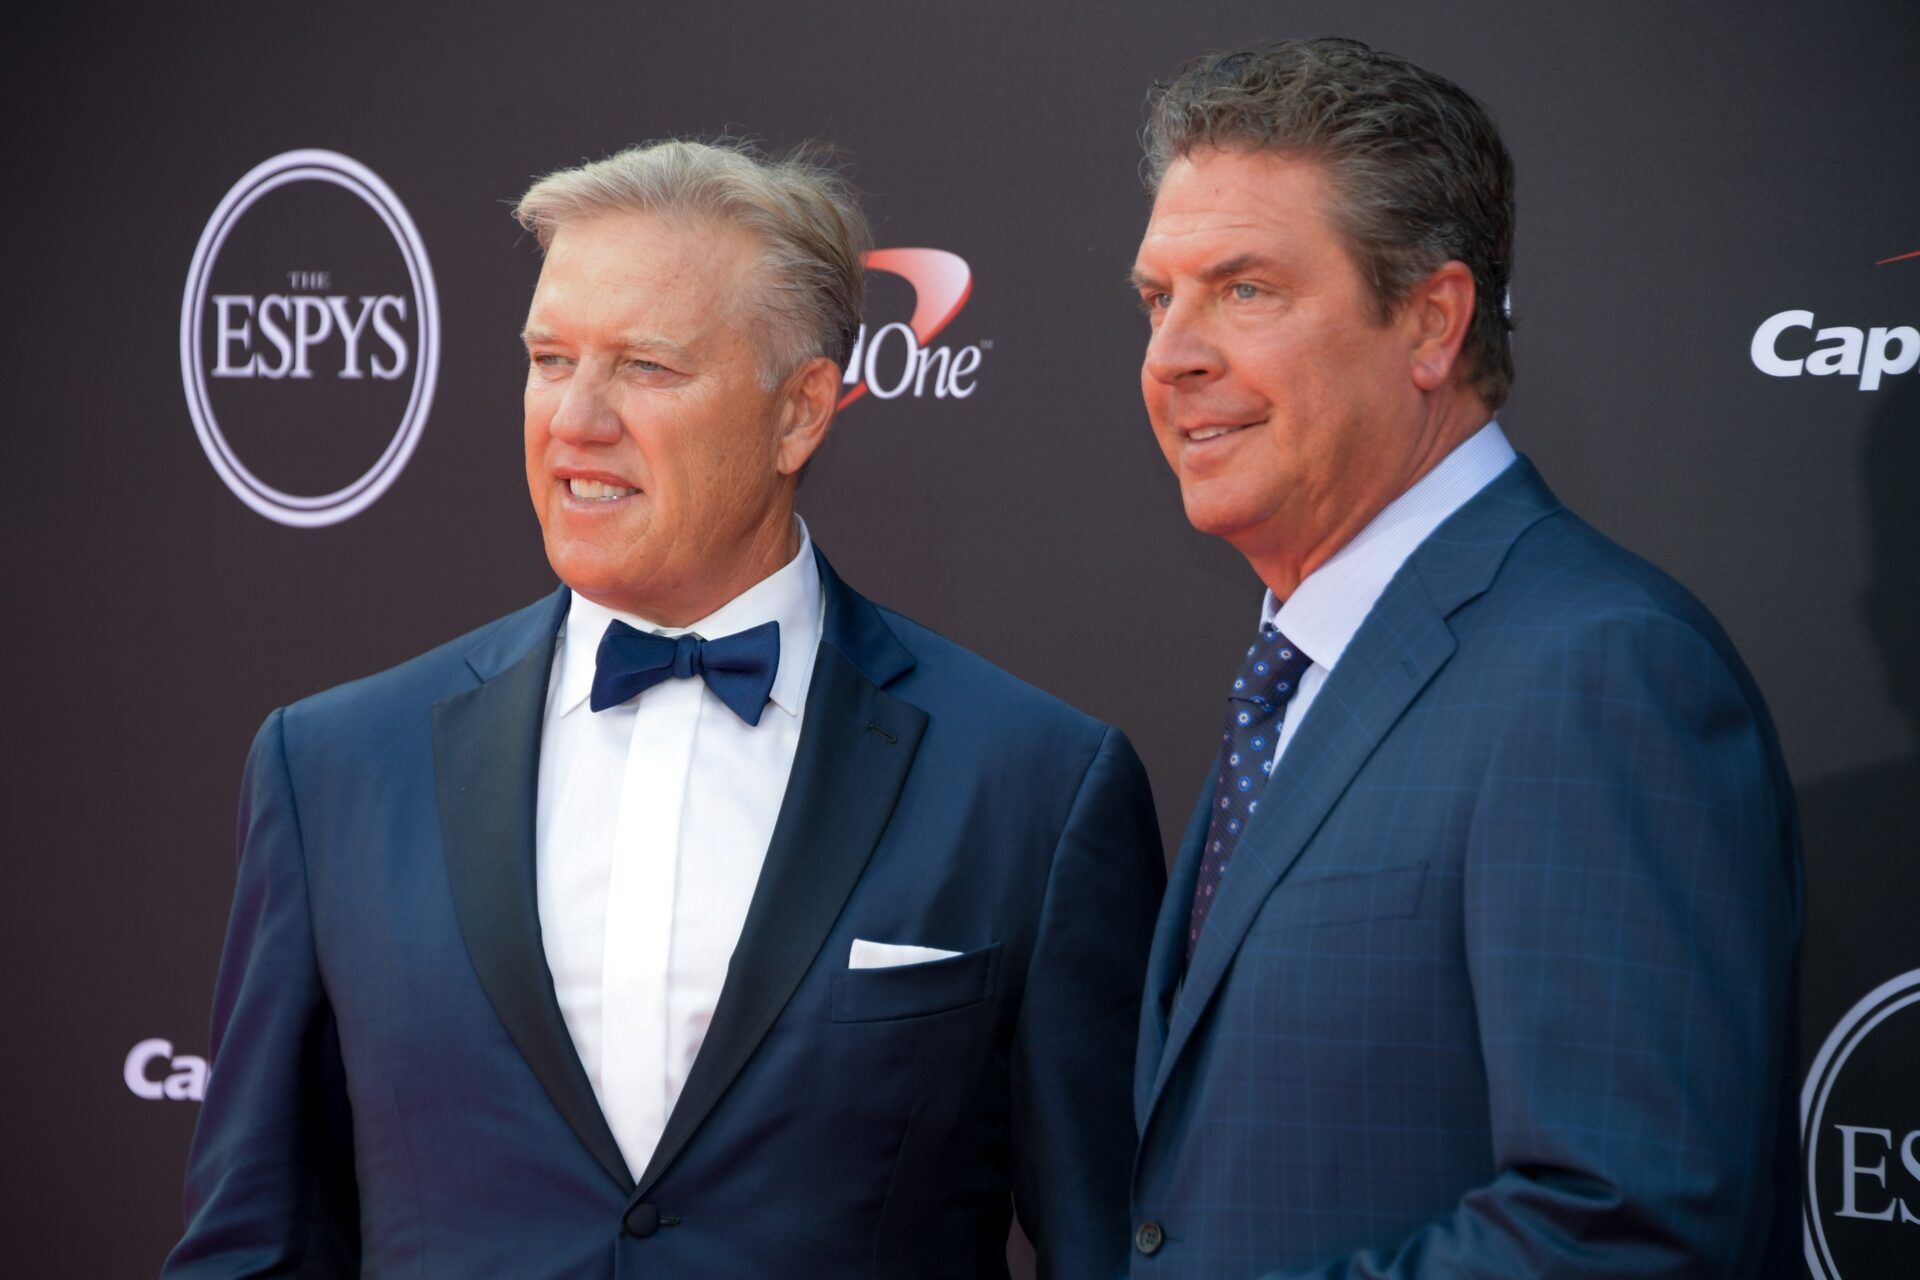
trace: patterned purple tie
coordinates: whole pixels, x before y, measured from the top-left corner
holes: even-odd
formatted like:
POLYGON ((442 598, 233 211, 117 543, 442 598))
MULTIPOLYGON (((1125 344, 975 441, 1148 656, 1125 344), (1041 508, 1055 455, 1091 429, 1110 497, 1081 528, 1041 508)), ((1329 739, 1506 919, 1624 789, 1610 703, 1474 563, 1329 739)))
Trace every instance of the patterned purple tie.
POLYGON ((1258 802, 1273 767, 1275 746, 1286 708, 1311 660, 1270 624, 1263 624, 1258 641, 1247 650, 1245 660, 1228 697, 1228 713, 1204 853, 1194 892, 1186 954, 1189 962, 1239 839, 1258 802))

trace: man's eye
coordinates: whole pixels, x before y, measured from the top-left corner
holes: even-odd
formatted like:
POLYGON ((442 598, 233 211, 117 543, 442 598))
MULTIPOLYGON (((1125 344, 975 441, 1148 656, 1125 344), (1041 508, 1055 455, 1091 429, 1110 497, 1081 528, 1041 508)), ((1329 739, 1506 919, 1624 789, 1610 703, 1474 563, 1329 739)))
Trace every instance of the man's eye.
POLYGON ((666 367, 658 362, 637 358, 629 362, 633 367, 643 372, 650 373, 666 371, 666 367))
POLYGON ((1236 299, 1244 301, 1252 300, 1260 294, 1257 286, 1242 282, 1233 285, 1233 294, 1236 299))
POLYGON ((542 369, 557 369, 568 363, 565 357, 549 353, 534 353, 531 357, 531 363, 536 367, 542 369))
POLYGON ((1140 309, 1145 313, 1164 310, 1170 306, 1172 299, 1170 294, 1165 292, 1153 292, 1140 294, 1140 309))

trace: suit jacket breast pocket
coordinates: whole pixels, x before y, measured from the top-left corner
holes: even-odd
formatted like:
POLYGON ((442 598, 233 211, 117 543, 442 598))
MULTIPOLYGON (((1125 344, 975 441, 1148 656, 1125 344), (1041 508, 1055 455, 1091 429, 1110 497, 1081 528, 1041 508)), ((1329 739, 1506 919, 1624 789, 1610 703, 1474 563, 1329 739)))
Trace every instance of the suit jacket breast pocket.
POLYGON ((953 1011, 980 1003, 991 994, 1002 944, 996 944, 932 962, 877 968, 839 970, 833 975, 831 1017, 834 1022, 863 1022, 908 1019, 953 1011))
POLYGON ((1360 922, 1410 917, 1418 912, 1427 865, 1423 862, 1369 871, 1333 873, 1281 881, 1256 919, 1251 931, 1265 933, 1314 925, 1360 922))

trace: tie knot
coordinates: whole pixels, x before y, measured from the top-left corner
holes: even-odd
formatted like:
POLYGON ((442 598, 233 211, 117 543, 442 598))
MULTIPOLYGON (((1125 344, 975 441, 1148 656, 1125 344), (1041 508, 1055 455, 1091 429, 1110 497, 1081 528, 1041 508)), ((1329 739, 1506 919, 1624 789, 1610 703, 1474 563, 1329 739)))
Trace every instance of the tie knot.
POLYGON ((1270 711, 1284 704, 1296 692, 1299 680, 1312 661, 1272 624, 1264 624, 1259 637, 1247 651, 1241 670, 1234 682, 1230 698, 1254 703, 1264 710, 1270 711))
POLYGON ((690 678, 703 673, 702 651, 705 646, 702 638, 697 635, 689 633, 673 638, 674 649, 672 665, 673 678, 690 678))

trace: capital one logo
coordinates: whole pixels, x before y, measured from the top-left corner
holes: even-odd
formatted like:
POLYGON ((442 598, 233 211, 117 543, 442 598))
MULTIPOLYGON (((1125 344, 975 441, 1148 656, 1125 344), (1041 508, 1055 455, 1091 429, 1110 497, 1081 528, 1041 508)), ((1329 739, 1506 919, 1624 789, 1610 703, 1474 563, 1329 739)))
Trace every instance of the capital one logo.
POLYGON ((234 494, 259 514, 291 527, 335 524, 363 511, 393 484, 417 446, 433 397, 440 353, 440 321, 433 274, 418 230, 392 189, 365 165, 339 153, 307 149, 280 154, 251 169, 219 202, 194 251, 183 296, 180 329, 181 372, 189 411, 207 460, 234 494))
POLYGON ((1800 1098, 1805 1260, 1816 1280, 1849 1280, 1912 1273, 1913 1259, 1920 1256, 1920 972, 1919 968, 1888 981, 1859 1001, 1834 1027, 1809 1070, 1800 1098))
POLYGON ((878 399, 889 400, 903 396, 966 399, 976 388, 975 376, 990 341, 956 347, 932 345, 932 339, 951 323, 971 296, 972 282, 969 265, 955 253, 933 248, 892 248, 871 250, 863 259, 867 268, 901 278, 912 287, 915 302, 909 320, 889 322, 872 331, 862 323, 843 378, 844 393, 837 407, 844 408, 870 392, 878 399))
MULTIPOLYGON (((1911 325, 1881 325, 1864 327, 1820 322, 1811 310, 1793 309, 1776 313, 1760 323, 1750 342, 1750 360, 1759 371, 1780 378, 1844 376, 1855 379, 1858 390, 1870 392, 1880 388, 1883 377, 1907 373, 1920 364, 1920 331, 1911 325)), ((1920 250, 1880 260, 1877 266, 1920 260, 1920 250)))
POLYGON ((209 1072, 207 1060, 197 1055, 176 1054, 173 1043, 163 1038, 150 1038, 135 1044, 123 1060, 123 1080, 130 1092, 145 1100, 203 1101, 209 1072))

